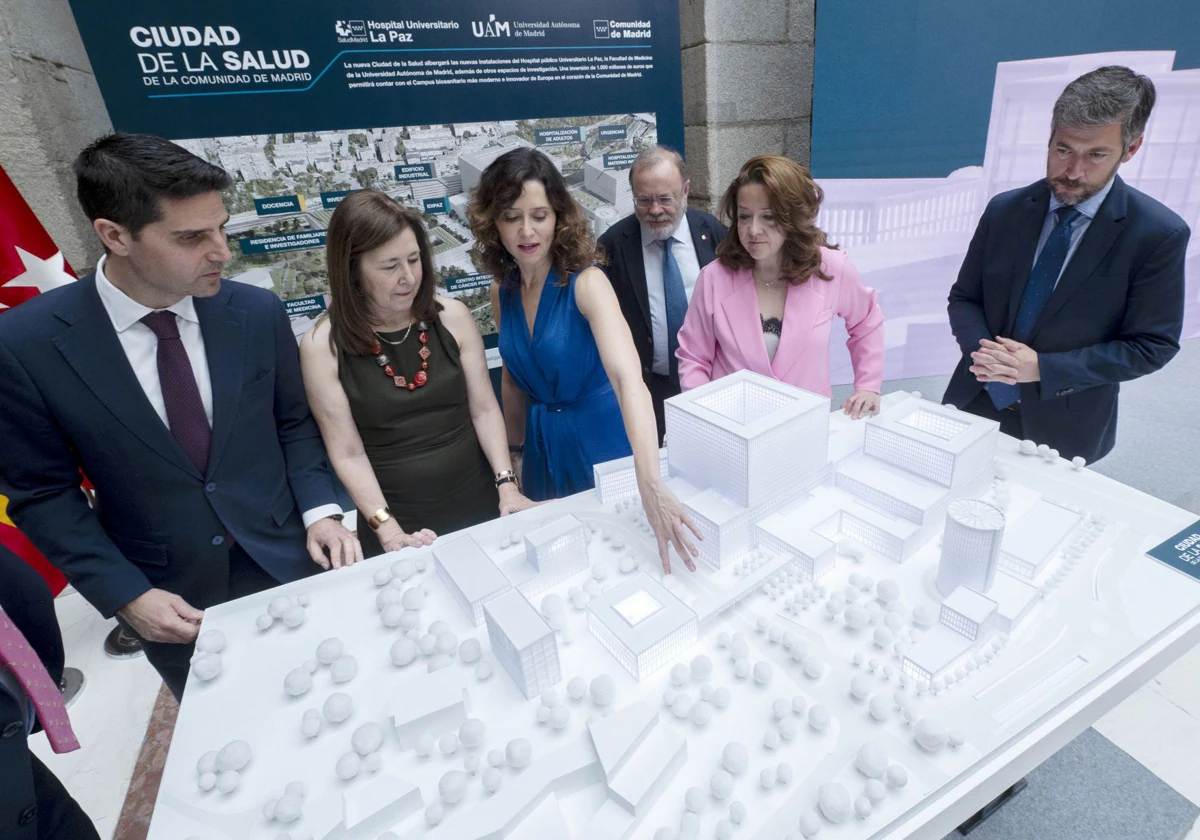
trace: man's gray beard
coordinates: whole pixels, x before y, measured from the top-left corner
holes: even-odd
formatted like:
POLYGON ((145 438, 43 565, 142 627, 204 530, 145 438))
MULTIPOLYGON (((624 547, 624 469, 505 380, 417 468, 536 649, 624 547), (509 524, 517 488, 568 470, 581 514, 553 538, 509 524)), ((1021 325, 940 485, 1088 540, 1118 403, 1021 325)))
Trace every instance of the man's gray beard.
POLYGON ((665 227, 661 227, 655 228, 639 221, 643 242, 663 241, 671 237, 679 229, 679 222, 669 228, 665 227))

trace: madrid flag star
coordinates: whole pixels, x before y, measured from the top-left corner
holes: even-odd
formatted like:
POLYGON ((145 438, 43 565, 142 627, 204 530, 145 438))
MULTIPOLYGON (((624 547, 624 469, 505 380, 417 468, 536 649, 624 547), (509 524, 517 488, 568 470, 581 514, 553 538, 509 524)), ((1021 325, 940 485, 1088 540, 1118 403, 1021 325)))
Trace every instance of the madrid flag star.
MULTIPOLYGON (((34 296, 74 281, 75 275, 60 251, 6 173, 0 167, 0 329, 3 329, 3 312, 20 304, 34 296)), ((0 494, 0 542, 35 568, 47 582, 55 595, 65 587, 66 580, 15 527, 6 515, 7 499, 0 494)))

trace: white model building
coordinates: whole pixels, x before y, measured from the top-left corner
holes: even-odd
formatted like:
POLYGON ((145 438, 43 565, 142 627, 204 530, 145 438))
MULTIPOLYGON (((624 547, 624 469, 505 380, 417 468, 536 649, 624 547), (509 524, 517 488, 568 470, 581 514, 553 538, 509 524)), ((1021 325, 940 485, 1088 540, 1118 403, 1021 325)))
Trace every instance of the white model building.
MULTIPOLYGON (((628 456, 594 465, 594 481, 601 503, 609 504, 638 495, 638 490, 633 456, 628 456)), ((668 468, 667 449, 660 449, 660 476, 664 478, 668 477, 668 468)))
POLYGON ((437 573, 468 618, 477 626, 484 624, 483 606, 486 602, 512 589, 512 584, 470 535, 466 535, 433 549, 433 556, 437 573))
POLYGON ((925 477, 945 487, 955 488, 977 484, 983 475, 990 483, 996 442, 999 432, 999 423, 963 412, 953 407, 940 405, 924 400, 911 398, 875 417, 868 419, 865 433, 864 454, 894 465, 909 473, 925 477))
POLYGON ((1039 575, 1076 526, 1083 520, 1081 514, 1050 502, 1041 500, 1009 528, 1000 547, 1000 567, 1025 580, 1032 580, 1039 575))
POLYGON ((665 406, 669 474, 684 479, 701 490, 711 488, 734 504, 753 509, 780 497, 827 465, 829 400, 748 371, 739 371, 666 400, 665 406))
POLYGON ((514 590, 510 590, 485 604, 484 609, 488 634, 493 654, 528 701, 561 680, 561 671, 555 634, 543 618, 522 594, 514 590))
POLYGON ((991 504, 975 499, 960 499, 950 504, 945 521, 941 554, 936 581, 937 590, 945 597, 963 585, 979 593, 987 593, 994 583, 1000 560, 1001 543, 1004 536, 1005 520, 1003 512, 991 504))
POLYGON ((635 679, 640 681, 679 656, 695 643, 698 637, 698 616, 690 607, 645 573, 639 572, 593 599, 588 606, 588 626, 591 633, 635 679))
POLYGON ((554 520, 526 535, 525 540, 526 559, 537 573, 521 586, 522 592, 530 598, 588 567, 586 526, 573 515, 567 515, 554 520))
POLYGON ((939 618, 939 622, 974 642, 992 631, 995 627, 997 612, 997 605, 995 601, 965 586, 959 586, 942 603, 939 618))

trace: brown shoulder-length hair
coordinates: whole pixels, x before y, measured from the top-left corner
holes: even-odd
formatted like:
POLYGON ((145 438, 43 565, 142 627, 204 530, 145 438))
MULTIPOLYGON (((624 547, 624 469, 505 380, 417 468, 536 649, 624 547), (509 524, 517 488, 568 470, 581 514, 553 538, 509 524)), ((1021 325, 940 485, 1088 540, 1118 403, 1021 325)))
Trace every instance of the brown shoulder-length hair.
POLYGON ((407 230, 413 231, 418 244, 421 266, 421 282, 412 305, 412 317, 417 320, 433 319, 441 308, 435 298, 435 275, 431 250, 421 215, 405 207, 384 193, 374 190, 359 190, 346 195, 333 212, 328 226, 325 256, 332 300, 328 312, 331 327, 330 340, 334 347, 352 355, 369 355, 375 338, 369 318, 369 305, 361 286, 361 259, 364 254, 384 245, 407 230))
POLYGON ((516 261, 501 242, 496 222, 500 215, 518 200, 526 182, 536 180, 541 182, 556 217, 554 239, 551 249, 551 260, 559 275, 559 286, 569 282, 569 275, 595 264, 605 262, 603 251, 598 248, 586 213, 570 194, 564 177, 545 154, 529 147, 518 147, 500 156, 485 169, 467 207, 468 218, 476 241, 473 249, 485 271, 493 275, 503 287, 517 285, 516 261))
POLYGON ((822 270, 821 246, 830 247, 824 232, 816 227, 816 218, 824 195, 806 167, 788 158, 777 155, 759 155, 746 162, 723 196, 720 211, 729 232, 717 250, 718 259, 728 268, 753 268, 754 260, 740 242, 737 223, 738 193, 742 187, 757 184, 765 187, 771 208, 784 235, 784 242, 779 256, 781 273, 792 284, 800 284, 815 276, 827 281, 833 279, 822 270))

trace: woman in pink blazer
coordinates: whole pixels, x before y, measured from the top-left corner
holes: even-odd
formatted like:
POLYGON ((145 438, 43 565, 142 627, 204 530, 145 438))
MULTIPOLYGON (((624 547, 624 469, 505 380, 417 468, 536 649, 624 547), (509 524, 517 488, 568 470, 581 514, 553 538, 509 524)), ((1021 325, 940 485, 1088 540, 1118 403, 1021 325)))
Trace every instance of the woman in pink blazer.
POLYGON ((720 211, 730 229, 714 260, 700 272, 678 340, 677 356, 682 389, 688 390, 743 368, 827 397, 831 394, 829 350, 831 320, 836 315, 845 321, 855 378, 855 391, 841 408, 856 419, 878 412, 883 371, 884 341, 883 317, 874 290, 863 285, 857 270, 843 252, 828 246, 825 235, 814 224, 823 194, 805 167, 783 156, 765 155, 749 159, 724 195, 720 211))

